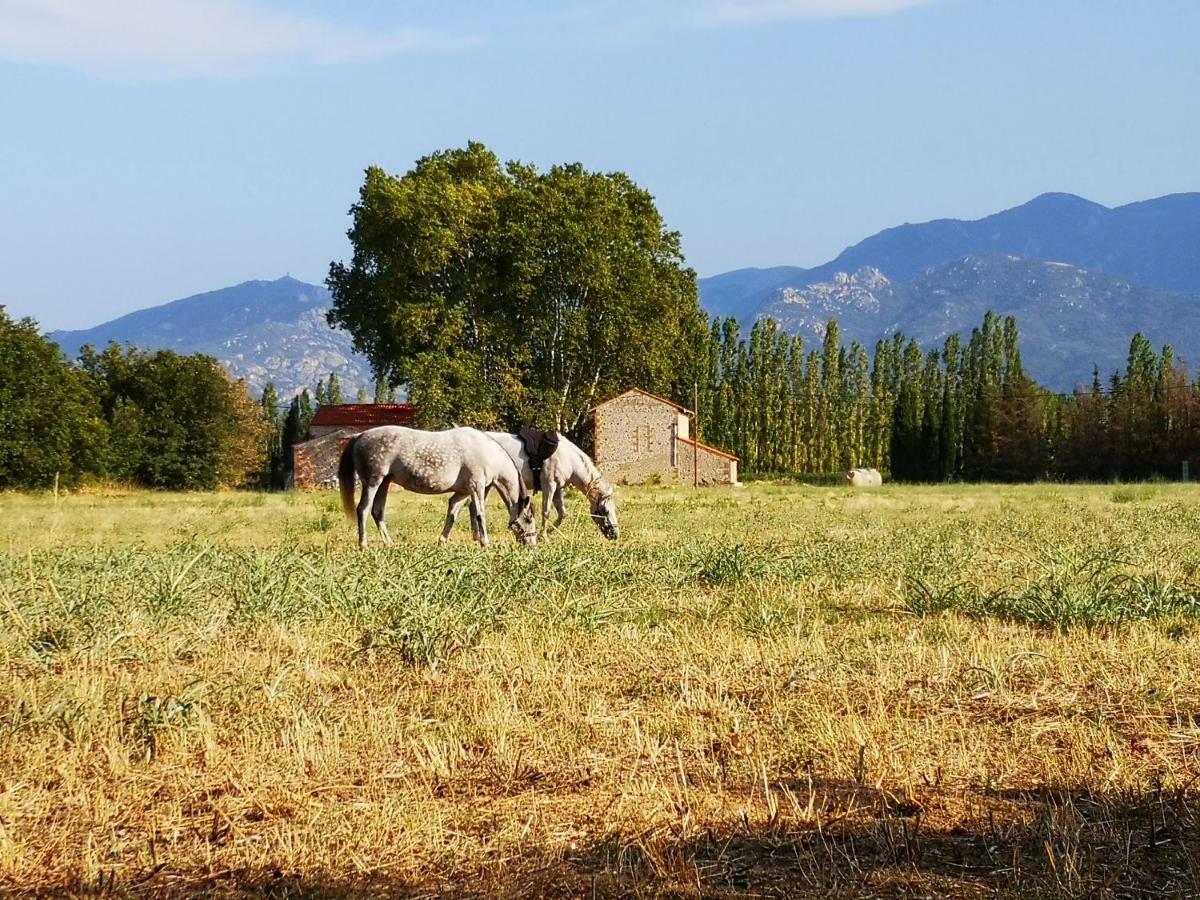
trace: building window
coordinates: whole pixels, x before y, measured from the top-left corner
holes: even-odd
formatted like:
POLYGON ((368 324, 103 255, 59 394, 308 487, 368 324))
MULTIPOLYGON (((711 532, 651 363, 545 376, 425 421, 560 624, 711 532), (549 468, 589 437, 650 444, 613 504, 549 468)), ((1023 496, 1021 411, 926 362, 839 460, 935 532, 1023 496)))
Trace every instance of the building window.
POLYGON ((634 449, 635 455, 650 454, 655 446, 653 426, 645 425, 637 425, 634 429, 635 444, 634 449))

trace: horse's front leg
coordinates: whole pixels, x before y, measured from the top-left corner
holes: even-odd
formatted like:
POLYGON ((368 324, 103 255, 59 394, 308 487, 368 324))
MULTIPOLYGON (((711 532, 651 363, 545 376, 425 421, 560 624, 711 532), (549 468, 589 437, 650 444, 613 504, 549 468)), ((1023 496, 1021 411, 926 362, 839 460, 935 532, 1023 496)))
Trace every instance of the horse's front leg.
POLYGON ((477 543, 481 541, 478 517, 476 511, 477 505, 473 499, 469 503, 469 518, 471 526, 473 540, 477 543))
POLYGON ((543 478, 541 525, 542 529, 548 533, 547 524, 550 517, 551 506, 554 494, 556 489, 556 485, 549 483, 543 478))
POLYGON ((392 476, 385 476, 380 485, 373 502, 372 509, 372 515, 385 545, 391 546, 392 542, 385 523, 385 510, 392 476))
POLYGON ((565 518, 564 499, 565 485, 557 485, 554 494, 554 504, 557 514, 557 518, 553 528, 557 529, 560 528, 565 518))
POLYGON ((471 504, 472 521, 477 527, 476 538, 482 547, 487 548, 489 543, 485 519, 486 490, 477 489, 472 491, 471 504))
MULTIPOLYGON (((449 499, 447 514, 443 532, 439 538, 439 543, 444 544, 448 542, 450 534, 463 505, 470 499, 470 494, 453 494, 449 499)), ((472 531, 475 532, 474 522, 472 522, 472 531)))

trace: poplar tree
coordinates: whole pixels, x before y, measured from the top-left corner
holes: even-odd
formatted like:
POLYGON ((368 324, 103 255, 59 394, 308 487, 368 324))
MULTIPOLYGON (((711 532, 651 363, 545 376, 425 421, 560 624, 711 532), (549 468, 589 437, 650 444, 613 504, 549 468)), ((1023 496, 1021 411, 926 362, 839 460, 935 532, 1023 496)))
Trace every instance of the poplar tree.
POLYGON ((278 489, 282 487, 286 469, 283 451, 283 425, 278 392, 273 382, 268 382, 264 387, 260 402, 267 427, 267 463, 266 486, 271 489, 278 489))
POLYGON ((342 405, 345 401, 344 396, 340 380, 336 372, 331 372, 329 376, 327 385, 325 391, 325 402, 329 405, 342 405))

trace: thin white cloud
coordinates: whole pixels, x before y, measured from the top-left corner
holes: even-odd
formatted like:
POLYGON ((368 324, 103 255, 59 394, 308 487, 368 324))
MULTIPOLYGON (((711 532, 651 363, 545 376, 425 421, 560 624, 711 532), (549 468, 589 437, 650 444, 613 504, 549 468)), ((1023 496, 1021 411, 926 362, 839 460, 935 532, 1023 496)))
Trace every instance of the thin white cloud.
POLYGON ((932 0, 711 0, 705 4, 700 16, 702 24, 714 26, 723 25, 755 25, 775 22, 880 16, 888 15, 928 4, 932 0))
POLYGON ((246 0, 0 0, 0 57, 21 62, 67 66, 107 74, 143 76, 225 76, 246 74, 286 60, 331 65, 379 59, 410 51, 462 48, 478 41, 420 29, 370 30, 265 9, 246 0))

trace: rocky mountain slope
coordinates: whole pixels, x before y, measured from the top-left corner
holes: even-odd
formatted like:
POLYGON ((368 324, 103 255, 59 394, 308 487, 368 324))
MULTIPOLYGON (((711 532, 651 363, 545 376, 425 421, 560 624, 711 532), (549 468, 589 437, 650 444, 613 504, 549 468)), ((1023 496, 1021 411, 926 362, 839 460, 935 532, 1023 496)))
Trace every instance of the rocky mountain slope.
POLYGON ((270 380, 286 398, 336 371, 348 398, 352 398, 360 385, 374 384, 367 360, 353 352, 350 336, 330 328, 324 317, 331 301, 327 289, 286 277, 273 281, 252 281, 138 311, 86 330, 53 332, 51 336, 72 358, 85 343, 101 349, 112 341, 150 350, 168 349, 183 353, 203 352, 215 357, 236 377, 245 379, 252 394, 257 395, 270 380))
POLYGON ((940 346, 951 333, 968 335, 989 309, 1016 317, 1021 333, 1022 354, 1027 370, 1043 384, 1065 391, 1090 382, 1093 364, 1105 375, 1124 367, 1131 336, 1140 329, 1156 344, 1171 343, 1188 364, 1200 363, 1200 297, 1148 288, 1098 272, 1060 263, 977 252, 943 265, 931 267, 906 280, 892 280, 875 267, 863 267, 852 273, 836 273, 830 281, 779 289, 761 306, 761 315, 772 317, 790 332, 800 334, 814 346, 822 340, 828 320, 836 317, 845 343, 855 339, 870 349, 878 339, 900 331, 927 347, 940 346))
POLYGON ((1021 206, 974 221, 946 219, 889 228, 849 248, 828 263, 809 269, 790 267, 739 270, 700 281, 701 304, 713 315, 738 317, 745 327, 761 316, 772 315, 788 329, 816 337, 830 317, 837 319, 846 337, 868 344, 897 329, 926 342, 977 325, 986 309, 1017 316, 1028 367, 1036 378, 1063 389, 1090 378, 1093 363, 1106 373, 1122 364, 1130 337, 1140 329, 1157 343, 1172 342, 1191 364, 1200 365, 1200 340, 1184 328, 1200 293, 1200 193, 1177 194, 1111 209, 1070 194, 1044 194, 1021 206))

